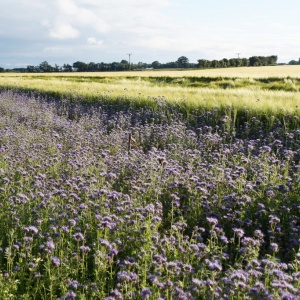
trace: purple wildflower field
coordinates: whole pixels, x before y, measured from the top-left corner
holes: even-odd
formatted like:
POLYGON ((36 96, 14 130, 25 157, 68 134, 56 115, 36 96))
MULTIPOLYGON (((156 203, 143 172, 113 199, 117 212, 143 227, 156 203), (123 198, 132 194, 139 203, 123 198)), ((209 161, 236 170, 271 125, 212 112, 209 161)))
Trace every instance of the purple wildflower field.
POLYGON ((0 286, 0 299, 100 299, 111 300, 136 299, 300 299, 300 196, 300 121, 291 115, 283 119, 242 116, 236 124, 227 116, 216 110, 207 111, 188 118, 175 109, 167 113, 163 103, 158 101, 158 108, 122 108, 106 104, 96 106, 72 105, 66 100, 54 101, 9 91, 1 91, 0 96, 0 286))

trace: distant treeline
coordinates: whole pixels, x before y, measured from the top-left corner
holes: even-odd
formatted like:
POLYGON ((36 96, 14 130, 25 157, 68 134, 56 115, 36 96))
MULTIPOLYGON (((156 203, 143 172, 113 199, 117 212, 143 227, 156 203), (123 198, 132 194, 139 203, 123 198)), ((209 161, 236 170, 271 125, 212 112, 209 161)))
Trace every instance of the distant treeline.
POLYGON ((72 65, 68 64, 64 64, 63 66, 59 66, 55 64, 55 66, 51 66, 47 61, 42 62, 37 66, 30 65, 25 68, 21 68, 13 69, 13 71, 34 73, 43 72, 94 72, 117 71, 135 70, 156 69, 165 69, 188 68, 197 68, 197 63, 190 63, 188 58, 184 56, 180 56, 175 62, 162 63, 155 61, 150 64, 141 62, 136 63, 130 63, 126 60, 122 60, 121 62, 105 63, 104 62, 98 63, 93 62, 87 63, 79 61, 73 63, 72 65))
POLYGON ((198 62, 198 68, 221 68, 236 67, 257 66, 265 66, 276 65, 278 57, 276 55, 272 55, 270 56, 253 56, 248 59, 246 58, 233 58, 229 59, 225 58, 221 60, 212 60, 212 61, 204 59, 199 59, 198 62))
MULTIPOLYGON (((7 72, 11 71, 18 72, 34 73, 45 72, 94 72, 117 71, 135 70, 156 69, 175 69, 182 68, 189 69, 202 68, 200 69, 209 68, 222 68, 235 67, 258 66, 266 66, 277 65, 277 60, 278 58, 275 54, 270 56, 253 56, 249 58, 233 58, 229 59, 225 58, 221 60, 215 60, 199 59, 197 63, 190 63, 188 58, 184 56, 179 57, 176 61, 172 62, 162 63, 155 61, 149 64, 141 62, 135 63, 129 63, 126 59, 120 62, 104 63, 105 62, 97 63, 93 62, 87 63, 79 61, 75 62, 71 65, 67 64, 51 66, 46 60, 37 66, 29 65, 25 68, 20 68, 8 69, 0 68, 0 72, 7 72)), ((292 60, 287 64, 293 65, 300 64, 300 58, 299 61, 292 60)))
POLYGON ((298 61, 294 60, 292 60, 287 64, 292 65, 300 65, 300 57, 298 61))

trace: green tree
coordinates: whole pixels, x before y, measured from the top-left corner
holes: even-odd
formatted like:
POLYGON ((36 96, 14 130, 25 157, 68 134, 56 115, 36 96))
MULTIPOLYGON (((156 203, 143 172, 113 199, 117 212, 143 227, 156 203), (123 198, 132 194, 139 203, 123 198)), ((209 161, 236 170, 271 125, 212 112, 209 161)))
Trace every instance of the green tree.
POLYGON ((211 67, 211 62, 209 60, 203 59, 199 59, 198 62, 198 68, 207 68, 211 67))
POLYGON ((45 61, 41 63, 40 62, 39 69, 42 73, 43 72, 53 72, 55 70, 47 61, 45 61))
POLYGON ((161 66, 161 64, 157 61, 153 61, 155 62, 152 62, 151 66, 155 69, 159 69, 161 66))
POLYGON ((230 60, 229 58, 229 66, 232 67, 236 67, 237 66, 236 59, 235 58, 231 58, 230 60))
POLYGON ((242 58, 242 66, 248 66, 249 64, 249 60, 246 58, 242 58))
POLYGON ((218 60, 215 60, 211 61, 211 66, 212 68, 216 68, 220 67, 219 62, 218 60))
POLYGON ((65 72, 72 72, 73 70, 72 66, 68 64, 64 64, 62 68, 62 71, 65 72))
POLYGON ((88 71, 92 72, 97 71, 97 67, 96 63, 92 62, 90 62, 87 66, 87 71, 88 71))
POLYGON ((228 59, 224 58, 223 59, 219 61, 219 63, 220 67, 224 67, 224 68, 228 67, 229 63, 228 59))
POLYGON ((28 65, 26 71, 30 73, 32 73, 36 71, 35 68, 36 67, 32 65, 28 65))
POLYGON ((73 68, 77 69, 76 70, 76 71, 81 72, 86 72, 88 70, 88 66, 87 64, 83 62, 78 61, 74 63, 73 64, 73 68))
POLYGON ((56 63, 54 69, 55 72, 59 72, 63 70, 61 69, 63 68, 59 67, 56 63))
POLYGON ((124 71, 124 70, 128 70, 129 68, 129 62, 126 60, 121 60, 121 61, 119 65, 119 70, 124 71))
POLYGON ((189 59, 187 57, 183 56, 182 56, 178 58, 176 62, 180 68, 188 68, 189 66, 189 59))
POLYGON ((272 55, 268 57, 268 64, 271 65, 276 65, 277 63, 277 59, 279 58, 275 55, 272 55))
POLYGON ((300 63, 295 60, 292 60, 287 64, 292 65, 297 65, 300 63))
POLYGON ((253 56, 249 58, 249 65, 252 66, 259 66, 260 64, 260 60, 257 56, 253 56))

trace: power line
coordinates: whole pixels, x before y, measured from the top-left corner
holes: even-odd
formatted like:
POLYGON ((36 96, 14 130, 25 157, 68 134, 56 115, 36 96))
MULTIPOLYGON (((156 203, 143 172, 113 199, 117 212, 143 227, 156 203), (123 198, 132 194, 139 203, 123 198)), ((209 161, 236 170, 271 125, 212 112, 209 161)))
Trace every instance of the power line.
POLYGON ((240 54, 242 53, 235 53, 239 56, 237 57, 240 58, 240 54))

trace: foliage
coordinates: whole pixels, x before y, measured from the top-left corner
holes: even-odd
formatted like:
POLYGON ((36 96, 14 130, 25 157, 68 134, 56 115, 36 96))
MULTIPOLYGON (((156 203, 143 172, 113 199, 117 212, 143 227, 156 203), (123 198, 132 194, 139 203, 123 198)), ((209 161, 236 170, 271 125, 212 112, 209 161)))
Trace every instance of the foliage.
POLYGON ((198 68, 222 68, 235 67, 256 66, 269 66, 276 65, 277 63, 277 56, 273 55, 271 56, 253 56, 248 59, 246 58, 233 58, 229 59, 225 58, 221 60, 214 60, 210 61, 205 59, 199 59, 198 62, 198 68))
MULTIPOLYGON (((129 63, 127 60, 122 60, 121 62, 105 63, 104 62, 98 63, 93 62, 87 63, 79 61, 73 62, 72 66, 68 64, 63 64, 62 68, 57 65, 53 67, 46 61, 42 62, 39 66, 28 65, 27 68, 19 69, 15 69, 16 71, 32 73, 55 72, 92 72, 115 71, 125 71, 129 69, 129 63)), ((180 56, 176 62, 160 63, 156 60, 151 64, 140 62, 135 64, 131 63, 130 68, 132 70, 139 70, 151 68, 157 69, 164 68, 195 68, 196 64, 190 64, 188 58, 184 56, 180 56)))
MULTIPOLYGON (((177 60, 173 62, 161 63, 157 61, 152 62, 151 64, 140 62, 136 64, 131 63, 130 68, 132 70, 140 70, 152 68, 156 69, 197 68, 225 68, 232 67, 255 66, 261 66, 276 65, 277 61, 277 56, 272 55, 267 57, 259 56, 255 56, 248 58, 233 58, 229 59, 225 58, 221 60, 214 60, 210 61, 205 59, 199 59, 198 64, 190 63, 188 58, 185 56, 180 56, 177 60)), ((115 71, 124 71, 129 69, 129 62, 125 60, 120 61, 122 62, 104 63, 105 62, 97 63, 93 62, 87 63, 79 61, 74 62, 73 65, 65 64, 61 67, 56 64, 54 68, 46 61, 42 62, 39 66, 28 65, 27 68, 19 69, 14 69, 17 71, 33 73, 50 72, 92 72, 115 71)))
POLYGON ((292 65, 300 65, 300 57, 298 61, 294 60, 292 60, 287 64, 292 65))
POLYGON ((277 61, 277 56, 273 55, 271 56, 266 56, 268 57, 260 56, 254 56, 249 58, 249 65, 252 66, 261 66, 276 65, 277 61))
POLYGON ((189 66, 189 59, 187 57, 183 56, 182 56, 178 58, 177 63, 179 67, 184 68, 188 68, 189 66))

